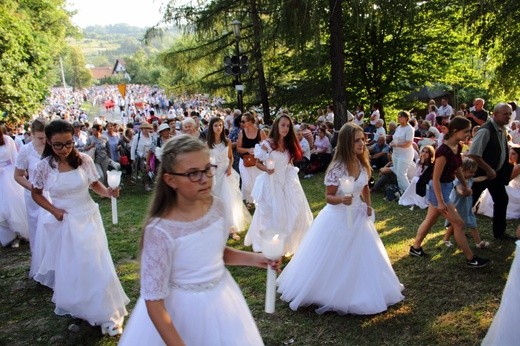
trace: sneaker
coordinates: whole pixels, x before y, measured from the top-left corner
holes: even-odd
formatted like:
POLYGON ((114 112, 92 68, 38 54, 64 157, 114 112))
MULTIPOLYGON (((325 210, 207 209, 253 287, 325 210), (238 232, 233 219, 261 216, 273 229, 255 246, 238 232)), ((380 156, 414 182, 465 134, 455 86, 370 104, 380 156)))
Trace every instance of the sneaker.
POLYGON ((412 205, 409 209, 409 210, 414 211, 414 205, 412 205))
POLYGON ((487 241, 482 240, 481 242, 476 244, 476 247, 479 249, 486 248, 490 247, 490 243, 487 241))
POLYGON ((146 192, 148 192, 152 191, 152 189, 149 185, 145 185, 145 188, 144 188, 146 192))
POLYGON ((443 240, 444 245, 449 248, 450 247, 454 246, 453 245, 451 241, 447 240, 445 240, 444 242, 443 240))
POLYGON ((419 257, 425 257, 426 255, 421 246, 419 249, 416 249, 412 246, 411 246, 409 252, 410 256, 419 257))
POLYGON ((17 238, 13 240, 10 245, 12 249, 13 248, 18 248, 20 245, 20 240, 17 238))
POLYGON ((477 268, 483 267, 490 263, 491 262, 489 259, 481 258, 477 256, 474 256, 472 260, 467 260, 467 265, 468 267, 477 268))

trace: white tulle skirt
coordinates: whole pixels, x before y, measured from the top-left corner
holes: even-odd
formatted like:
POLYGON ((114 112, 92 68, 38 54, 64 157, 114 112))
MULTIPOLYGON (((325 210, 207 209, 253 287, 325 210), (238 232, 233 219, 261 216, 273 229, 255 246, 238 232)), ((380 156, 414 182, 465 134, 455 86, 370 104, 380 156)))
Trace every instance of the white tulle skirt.
POLYGON ((295 255, 278 278, 278 292, 282 294, 281 299, 289 303, 290 308, 294 310, 304 306, 317 305, 316 312, 320 314, 329 311, 334 311, 340 314, 375 314, 387 310, 387 307, 405 299, 401 292, 405 288, 399 281, 392 267, 383 244, 373 224, 373 216, 368 218, 366 204, 361 203, 352 206, 353 223, 351 229, 348 228, 348 214, 345 205, 333 205, 327 204, 314 221, 295 255))
MULTIPOLYGON (((171 289, 170 294, 164 301, 174 325, 187 346, 223 346, 264 345, 253 318, 238 286, 227 270, 225 276, 217 285, 209 289, 196 291, 196 290, 171 289)), ((154 346, 165 345, 149 316, 143 298, 139 299, 125 328, 119 344, 121 346, 154 346)))
POLYGON ((65 214, 63 221, 58 221, 49 214, 42 218, 42 223, 37 232, 48 238, 41 242, 37 239, 37 245, 42 252, 43 257, 35 277, 35 280, 55 289, 52 300, 55 304, 55 313, 59 315, 68 315, 85 320, 92 325, 99 325, 103 323, 122 324, 124 317, 127 313, 125 306, 130 302, 118 279, 110 253, 100 213, 96 204, 83 206, 83 213, 65 214))
POLYGON ((24 188, 17 183, 14 179, 14 167, 12 164, 6 167, 0 167, 0 245, 5 246, 11 243, 17 236, 25 239, 29 239, 29 234, 24 193, 24 188))
POLYGON ((512 346, 519 345, 520 341, 520 330, 519 328, 520 314, 520 240, 516 242, 516 253, 511 267, 506 285, 504 289, 500 306, 486 335, 481 345, 490 346, 512 346))
POLYGON ((239 174, 234 170, 230 170, 233 172, 228 177, 225 173, 221 176, 217 173, 213 191, 213 193, 224 202, 226 215, 231 224, 230 233, 240 232, 244 231, 246 227, 251 221, 251 215, 245 206, 242 199, 242 194, 239 187, 239 174))

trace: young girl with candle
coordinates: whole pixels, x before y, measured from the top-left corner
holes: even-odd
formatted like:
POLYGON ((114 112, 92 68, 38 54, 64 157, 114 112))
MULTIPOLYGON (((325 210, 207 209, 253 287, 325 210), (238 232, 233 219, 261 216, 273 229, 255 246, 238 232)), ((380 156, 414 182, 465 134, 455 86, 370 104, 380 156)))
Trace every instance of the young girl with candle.
POLYGON ((209 123, 207 137, 207 143, 210 150, 210 156, 216 166, 217 166, 212 189, 215 196, 225 202, 226 216, 231 223, 229 232, 235 240, 239 240, 240 236, 236 233, 243 231, 247 225, 251 220, 251 216, 244 204, 242 200, 242 196, 239 185, 239 175, 233 168, 233 155, 230 141, 226 136, 224 132, 224 121, 218 117, 213 117, 209 123))
POLYGON ((401 292, 404 288, 395 274, 383 244, 375 228, 368 181, 371 174, 368 151, 365 144, 365 136, 362 128, 352 123, 347 123, 339 130, 337 147, 333 159, 326 172, 325 179, 327 205, 322 209, 305 236, 299 249, 278 278, 279 287, 278 292, 282 294, 281 299, 288 302, 291 309, 295 310, 302 306, 317 305, 317 314, 332 311, 342 314, 375 314, 386 310, 388 306, 395 304, 405 299, 401 292), (347 195, 345 190, 353 192, 347 195), (349 184, 343 183, 348 178, 349 184))
POLYGON ((226 218, 224 203, 212 195, 211 190, 216 167, 210 163, 209 150, 203 142, 187 135, 179 135, 166 144, 152 201, 145 224, 141 244, 141 294, 123 335, 119 345, 263 345, 262 341, 254 320, 236 283, 224 265, 245 265, 265 268, 269 265, 277 269, 281 260, 269 261, 260 254, 241 251, 226 247, 230 224, 226 218))
POLYGON ((108 197, 118 197, 119 189, 106 188, 100 181, 93 160, 86 154, 78 152, 74 147, 73 135, 74 130, 71 124, 62 120, 54 120, 45 127, 47 141, 43 153, 43 159, 37 164, 35 172, 31 179, 33 200, 49 212, 40 221, 47 229, 45 234, 56 234, 54 248, 46 251, 36 274, 35 279, 40 275, 51 276, 50 284, 54 289, 52 300, 56 304, 55 313, 59 315, 68 315, 86 320, 92 325, 100 325, 103 334, 114 336, 122 333, 122 323, 127 312, 125 307, 129 302, 117 276, 109 250, 106 236, 98 206, 92 199, 89 193, 89 188, 101 196, 108 197), (43 190, 49 191, 50 201, 43 194, 43 190))
POLYGON ((286 114, 281 114, 274 122, 268 139, 255 146, 254 155, 258 159, 257 166, 263 172, 257 178, 252 193, 256 208, 249 230, 245 238, 245 245, 252 245, 255 252, 262 251, 261 244, 261 231, 273 230, 285 235, 285 253, 289 255, 295 253, 305 233, 312 222, 313 216, 298 177, 298 170, 292 162, 300 160, 303 154, 295 134, 293 123, 290 117, 286 114))

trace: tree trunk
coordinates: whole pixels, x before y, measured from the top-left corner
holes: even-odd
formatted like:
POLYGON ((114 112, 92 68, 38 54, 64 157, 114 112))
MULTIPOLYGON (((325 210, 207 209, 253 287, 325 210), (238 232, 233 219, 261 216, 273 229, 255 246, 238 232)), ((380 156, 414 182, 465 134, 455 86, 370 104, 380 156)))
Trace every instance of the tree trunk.
POLYGON ((347 121, 346 98, 346 90, 344 67, 345 62, 344 51, 343 19, 342 14, 342 0, 329 0, 330 17, 329 18, 330 40, 331 75, 334 114, 334 126, 335 130, 339 130, 343 124, 347 121))
POLYGON ((261 48, 262 28, 262 24, 258 13, 257 0, 250 0, 251 11, 251 18, 253 26, 253 52, 252 54, 255 61, 256 68, 258 75, 258 83, 260 98, 262 105, 264 120, 265 124, 271 124, 268 94, 265 75, 264 71, 262 51, 261 48))

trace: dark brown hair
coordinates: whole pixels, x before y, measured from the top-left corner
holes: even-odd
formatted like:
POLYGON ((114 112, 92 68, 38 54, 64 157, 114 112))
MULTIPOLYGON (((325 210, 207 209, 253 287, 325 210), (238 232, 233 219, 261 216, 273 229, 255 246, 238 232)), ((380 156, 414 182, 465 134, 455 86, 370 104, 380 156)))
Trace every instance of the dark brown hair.
MULTIPOLYGON (((55 168, 55 164, 59 162, 59 158, 55 153, 50 143, 52 137, 57 134, 70 133, 73 137, 74 133, 74 129, 72 125, 66 121, 59 119, 51 122, 45 127, 45 132, 47 139, 42 155, 42 159, 50 156, 49 165, 53 168, 55 168)), ((69 165, 73 168, 76 169, 82 164, 82 160, 78 151, 74 148, 67 157, 66 160, 69 165)))

